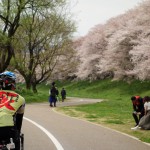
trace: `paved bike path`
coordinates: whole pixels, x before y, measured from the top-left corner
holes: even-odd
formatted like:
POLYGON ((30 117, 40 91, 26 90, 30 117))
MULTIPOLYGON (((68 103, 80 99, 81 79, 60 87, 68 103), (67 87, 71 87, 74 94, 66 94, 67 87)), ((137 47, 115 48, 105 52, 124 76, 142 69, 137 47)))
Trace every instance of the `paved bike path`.
MULTIPOLYGON (((26 107, 25 117, 28 117, 43 126, 44 128, 47 129, 49 132, 55 136, 56 139, 60 142, 64 150, 149 150, 150 149, 150 146, 146 144, 133 138, 120 133, 104 127, 90 123, 86 121, 81 120, 66 116, 54 111, 55 109, 49 107, 48 103, 45 103, 45 104, 30 104, 30 105, 27 105, 27 107, 26 107)), ((44 145, 47 145, 48 147, 47 149, 54 150, 57 149, 56 146, 49 140, 49 143, 44 133, 41 132, 41 131, 38 131, 39 129, 35 132, 36 133, 36 138, 39 140, 37 142, 39 142, 40 141, 40 138, 43 139, 43 137, 46 138, 45 141, 48 142, 47 144, 44 145), (36 132, 41 132, 40 134, 40 137, 37 137, 38 134, 36 132)), ((77 99, 72 101, 67 101, 67 102, 62 103, 60 102, 57 105, 58 107, 63 105, 69 105, 69 103, 72 103, 73 105, 75 105, 75 103, 84 103, 85 100, 85 103, 89 103, 87 102, 88 100, 87 99, 77 99)), ((27 136, 27 129, 24 128, 25 135, 27 136)), ((32 128, 34 128, 33 124, 31 127, 28 125, 28 127, 32 128)), ((25 143, 25 146, 27 146, 28 145, 28 143, 25 143)), ((25 150, 31 150, 31 149, 28 148, 28 149, 25 150)), ((95 102, 100 102, 96 100, 95 102)), ((34 139, 34 134, 32 135, 34 139)), ((33 144, 30 144, 30 146, 33 144)), ((28 123, 29 125, 30 123, 28 123)), ((32 150, 34 150, 33 148, 32 150)), ((34 131, 35 129, 33 130, 34 131)), ((27 123, 27 122, 25 121, 27 123)), ((43 148, 44 149, 44 147, 43 148)))

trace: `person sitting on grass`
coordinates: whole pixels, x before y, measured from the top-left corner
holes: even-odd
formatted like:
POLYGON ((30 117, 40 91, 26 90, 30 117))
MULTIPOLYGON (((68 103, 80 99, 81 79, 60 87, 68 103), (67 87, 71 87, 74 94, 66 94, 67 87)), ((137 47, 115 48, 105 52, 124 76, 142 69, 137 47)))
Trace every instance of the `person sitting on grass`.
POLYGON ((135 128, 139 123, 140 119, 144 116, 144 105, 142 97, 138 96, 132 96, 131 99, 133 107, 133 111, 134 110, 132 114, 132 115, 134 119, 136 124, 135 123, 135 128))
POLYGON ((143 117, 140 119, 139 123, 136 127, 132 128, 133 130, 142 129, 146 130, 150 130, 150 97, 149 96, 145 96, 143 99, 144 103, 144 108, 145 112, 143 117))

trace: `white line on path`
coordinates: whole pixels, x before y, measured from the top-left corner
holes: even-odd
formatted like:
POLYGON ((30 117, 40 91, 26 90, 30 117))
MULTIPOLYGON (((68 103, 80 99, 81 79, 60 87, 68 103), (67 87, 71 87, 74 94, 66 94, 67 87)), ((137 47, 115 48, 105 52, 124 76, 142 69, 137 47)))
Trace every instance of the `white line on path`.
POLYGON ((56 146, 57 150, 64 150, 62 146, 52 134, 47 130, 43 127, 37 123, 25 117, 23 117, 23 118, 36 126, 42 130, 51 140, 54 144, 56 146))

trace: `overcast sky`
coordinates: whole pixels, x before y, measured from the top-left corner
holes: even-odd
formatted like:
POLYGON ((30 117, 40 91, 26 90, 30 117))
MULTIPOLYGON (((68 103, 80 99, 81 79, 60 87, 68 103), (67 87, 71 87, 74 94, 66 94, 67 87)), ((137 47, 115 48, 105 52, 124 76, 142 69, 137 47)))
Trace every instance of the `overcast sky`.
POLYGON ((76 34, 74 35, 78 36, 82 36, 86 35, 91 28, 98 24, 104 23, 109 19, 118 15, 124 13, 128 10, 135 7, 136 6, 141 2, 144 0, 70 0, 74 3, 72 11, 75 17, 74 17, 77 22, 78 29, 76 34))

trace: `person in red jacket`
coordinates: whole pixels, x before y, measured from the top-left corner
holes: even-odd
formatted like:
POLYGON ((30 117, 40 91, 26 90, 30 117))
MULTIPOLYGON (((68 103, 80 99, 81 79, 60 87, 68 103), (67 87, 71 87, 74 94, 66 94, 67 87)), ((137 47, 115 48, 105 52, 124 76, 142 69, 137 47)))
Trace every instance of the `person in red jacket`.
POLYGON ((132 96, 131 99, 133 107, 133 113, 132 114, 136 124, 135 126, 137 126, 138 125, 140 120, 144 115, 144 105, 143 98, 139 96, 132 96))

